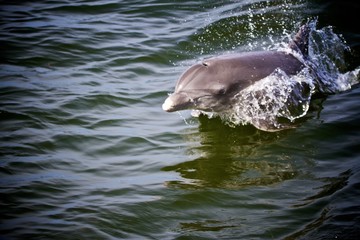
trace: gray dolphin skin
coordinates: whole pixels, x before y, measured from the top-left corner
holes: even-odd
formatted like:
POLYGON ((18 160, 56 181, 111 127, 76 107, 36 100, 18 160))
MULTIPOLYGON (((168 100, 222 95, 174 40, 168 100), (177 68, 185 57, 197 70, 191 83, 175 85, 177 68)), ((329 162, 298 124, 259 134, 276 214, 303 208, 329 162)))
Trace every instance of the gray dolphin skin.
MULTIPOLYGON (((163 110, 167 112, 171 112, 188 109, 200 110, 208 112, 220 112, 231 108, 234 96, 242 90, 273 73, 276 69, 280 69, 288 75, 295 75, 305 67, 296 57, 289 53, 278 51, 260 51, 258 52, 251 52, 225 55, 207 59, 202 62, 192 66, 182 74, 177 82, 174 93, 169 96, 162 105, 163 110)), ((290 48, 300 53, 305 55, 307 51, 308 27, 304 24, 289 45, 290 48)))

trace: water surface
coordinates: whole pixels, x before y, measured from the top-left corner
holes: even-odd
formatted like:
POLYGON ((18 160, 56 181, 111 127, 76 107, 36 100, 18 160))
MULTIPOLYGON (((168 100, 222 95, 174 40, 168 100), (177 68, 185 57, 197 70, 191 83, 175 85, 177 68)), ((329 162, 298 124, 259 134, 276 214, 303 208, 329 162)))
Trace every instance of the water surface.
POLYGON ((353 21, 359 12, 359 5, 348 1, 226 1, 45 1, 26 2, 1 1, 0 36, 2 57, 0 67, 0 203, 0 236, 4 239, 331 239, 356 239, 360 232, 360 162, 360 112, 359 108, 360 90, 357 86, 345 92, 314 100, 313 107, 296 128, 273 133, 263 132, 249 125, 231 128, 218 119, 192 118, 188 112, 170 114, 162 111, 161 106, 168 93, 172 92, 177 78, 188 66, 202 58, 230 52, 267 49, 296 31, 301 22, 310 17, 318 17, 319 26, 334 26, 334 31, 342 35, 353 51, 347 58, 349 71, 359 66, 360 33, 353 21))

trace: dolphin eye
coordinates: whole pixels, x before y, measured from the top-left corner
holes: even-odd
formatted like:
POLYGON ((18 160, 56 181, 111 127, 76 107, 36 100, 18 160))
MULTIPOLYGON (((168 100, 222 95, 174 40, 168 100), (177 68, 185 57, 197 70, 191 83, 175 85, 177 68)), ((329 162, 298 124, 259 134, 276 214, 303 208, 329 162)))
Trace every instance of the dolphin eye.
POLYGON ((209 65, 205 62, 202 62, 202 65, 206 67, 209 65))
POLYGON ((226 93, 226 89, 224 88, 222 88, 217 91, 217 95, 224 95, 226 93))

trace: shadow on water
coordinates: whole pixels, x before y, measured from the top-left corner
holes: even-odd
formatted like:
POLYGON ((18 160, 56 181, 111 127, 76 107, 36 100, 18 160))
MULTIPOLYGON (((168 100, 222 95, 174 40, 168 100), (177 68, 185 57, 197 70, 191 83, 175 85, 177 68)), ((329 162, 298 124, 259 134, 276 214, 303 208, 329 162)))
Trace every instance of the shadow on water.
POLYGON ((169 186, 191 187, 216 187, 234 189, 250 186, 266 185, 293 178, 296 174, 296 171, 290 163, 277 158, 277 156, 269 156, 267 151, 262 147, 276 143, 280 139, 286 136, 292 130, 274 133, 263 132, 251 126, 241 126, 233 128, 223 124, 220 119, 209 119, 205 117, 199 117, 200 126, 198 130, 184 135, 184 138, 193 146, 188 149, 189 156, 196 156, 193 160, 176 164, 176 165, 164 167, 163 171, 176 171, 184 178, 191 181, 175 181, 169 182, 169 186))

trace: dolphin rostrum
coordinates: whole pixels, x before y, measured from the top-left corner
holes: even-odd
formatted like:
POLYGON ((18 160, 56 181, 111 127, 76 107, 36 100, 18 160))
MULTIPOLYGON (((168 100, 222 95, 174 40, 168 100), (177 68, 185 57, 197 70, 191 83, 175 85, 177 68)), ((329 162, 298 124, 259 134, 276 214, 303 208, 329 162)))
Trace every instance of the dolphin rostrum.
MULTIPOLYGON (((251 52, 225 55, 206 59, 202 62, 192 66, 182 74, 176 85, 174 93, 169 96, 162 105, 164 111, 171 112, 188 109, 200 110, 207 112, 221 112, 231 108, 234 96, 244 89, 273 73, 276 69, 280 69, 288 75, 295 75, 301 71, 304 67, 303 63, 291 53, 279 51, 260 51, 256 52, 251 52)), ((293 50, 301 54, 305 57, 307 53, 307 46, 309 31, 309 26, 303 25, 288 46, 293 50)))

